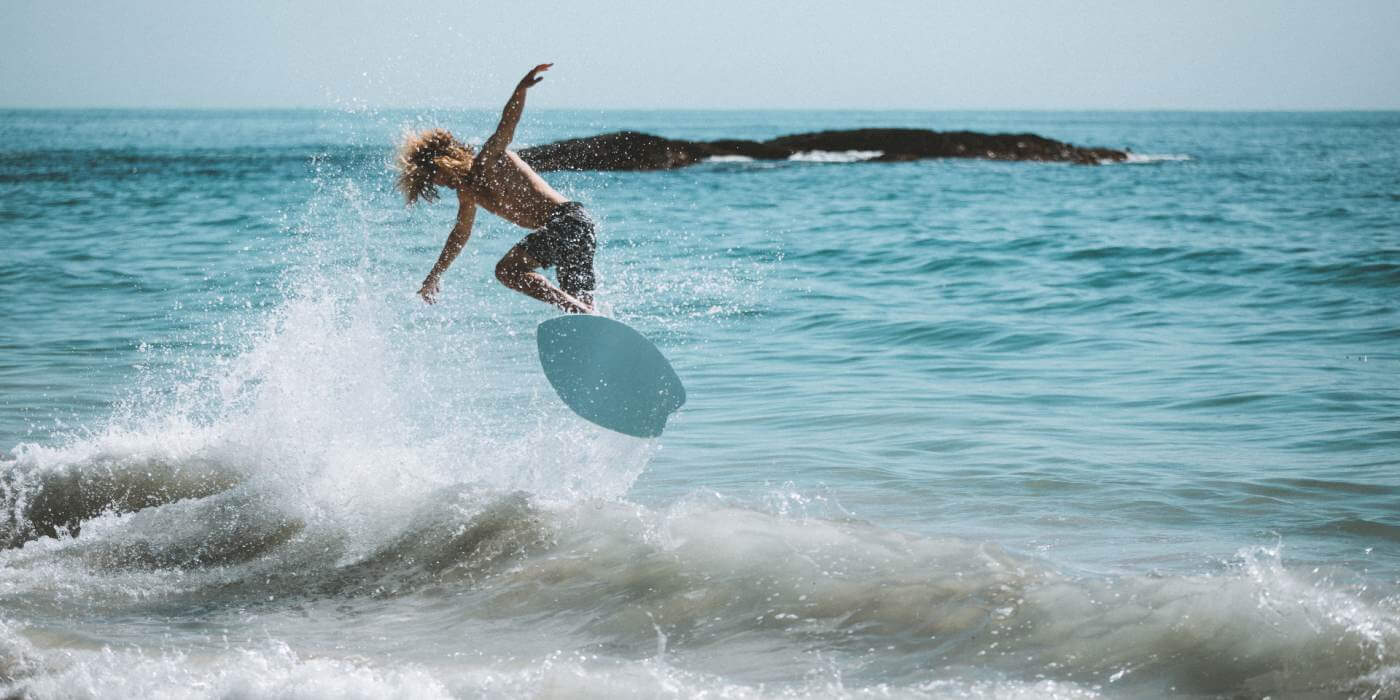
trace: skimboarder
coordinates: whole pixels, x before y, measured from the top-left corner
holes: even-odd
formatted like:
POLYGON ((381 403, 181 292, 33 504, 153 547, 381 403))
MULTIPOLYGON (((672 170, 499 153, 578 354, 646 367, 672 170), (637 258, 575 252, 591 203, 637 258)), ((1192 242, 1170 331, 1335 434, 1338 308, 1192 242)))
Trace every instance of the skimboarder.
POLYGON ((541 74, 553 65, 548 63, 536 66, 519 82, 503 110, 498 127, 477 152, 444 129, 433 129, 416 134, 403 142, 399 153, 397 186, 410 205, 420 200, 436 201, 439 186, 456 191, 459 207, 455 223, 438 258, 417 294, 431 304, 440 288, 440 279, 469 240, 478 207, 531 231, 497 262, 494 273, 501 284, 571 313, 593 312, 595 225, 581 203, 567 200, 514 152, 508 149, 523 111, 527 90, 542 80, 541 74), (556 269, 558 287, 539 271, 551 267, 556 269))

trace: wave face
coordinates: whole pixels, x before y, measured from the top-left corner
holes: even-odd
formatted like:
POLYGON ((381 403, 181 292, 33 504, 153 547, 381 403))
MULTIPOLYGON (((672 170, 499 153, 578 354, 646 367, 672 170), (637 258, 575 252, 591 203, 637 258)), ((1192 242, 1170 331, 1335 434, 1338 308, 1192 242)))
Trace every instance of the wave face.
MULTIPOLYGON (((430 308, 412 295, 453 221, 449 205, 403 210, 384 167, 394 135, 434 114, 0 112, 0 235, 10 253, 0 268, 0 694, 5 697, 498 697, 1335 698, 1400 696, 1400 482, 1396 482, 1398 199, 1383 188, 1400 170, 1395 115, 627 113, 593 129, 635 129, 695 140, 882 125, 1042 133, 1073 142, 1133 144, 1143 167, 1071 168, 1046 164, 717 162, 669 173, 556 173, 549 180, 600 219, 600 304, 659 343, 687 383, 689 403, 655 442, 606 433, 569 414, 537 368, 532 327, 551 314, 492 281, 492 264, 522 233, 485 217, 430 308)), ((522 143, 554 142, 593 114, 545 113, 521 127, 522 143)), ((497 114, 436 115, 490 126, 497 114)))
POLYGON ((11 687, 45 697, 87 680, 144 695, 197 686, 216 696, 248 688, 275 695, 296 687, 315 695, 339 695, 352 677, 365 694, 427 688, 430 696, 484 695, 508 697, 561 687, 585 696, 728 693, 742 696, 858 694, 1061 697, 1196 695, 1385 694, 1394 689, 1395 603, 1370 600, 1320 574, 1302 575, 1283 566, 1277 550, 1246 550, 1211 574, 1192 575, 1091 575, 1057 570, 1046 562, 975 540, 911 536, 860 522, 769 511, 699 497, 660 510, 614 501, 545 504, 525 493, 464 486, 439 489, 387 527, 383 516, 330 524, 246 488, 95 519, 78 538, 39 541, 5 554, 7 598, 27 623, 1 628, 11 687), (93 641, 141 637, 140 625, 180 620, 179 651, 83 649, 93 641), (75 631, 65 621, 96 608, 102 619, 75 631), (69 649, 63 662, 43 652, 57 645, 69 649))

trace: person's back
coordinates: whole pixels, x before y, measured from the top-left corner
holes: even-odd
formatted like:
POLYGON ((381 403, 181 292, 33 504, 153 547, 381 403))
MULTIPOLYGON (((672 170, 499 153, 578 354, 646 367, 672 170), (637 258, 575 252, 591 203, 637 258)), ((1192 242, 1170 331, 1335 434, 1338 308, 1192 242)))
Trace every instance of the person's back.
POLYGON ((477 204, 488 211, 521 227, 535 229, 544 225, 550 211, 568 200, 556 191, 514 152, 508 150, 495 158, 483 152, 473 160, 469 189, 477 204))
POLYGON ((539 64, 520 81, 503 111, 501 122, 477 155, 443 129, 428 130, 407 140, 400 150, 398 185, 410 205, 419 199, 437 200, 436 187, 450 187, 458 193, 459 208, 456 222, 437 261, 418 293, 432 304, 442 275, 469 240, 477 206, 523 227, 535 229, 512 248, 496 265, 496 276, 504 285, 570 312, 591 313, 594 284, 593 260, 596 243, 593 223, 581 204, 566 200, 517 155, 507 149, 523 109, 526 90, 543 79, 537 75, 553 64, 539 64), (558 288, 536 270, 555 266, 560 284, 558 288))

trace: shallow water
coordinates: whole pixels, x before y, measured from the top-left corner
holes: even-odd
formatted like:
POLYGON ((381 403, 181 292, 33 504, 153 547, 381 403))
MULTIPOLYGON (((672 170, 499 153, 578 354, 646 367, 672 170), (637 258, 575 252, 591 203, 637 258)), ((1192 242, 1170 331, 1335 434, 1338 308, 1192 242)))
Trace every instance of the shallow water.
POLYGON ((523 145, 629 127, 676 138, 758 138, 829 128, 892 126, 1031 132, 1080 144, 1133 148, 1132 163, 1098 167, 980 162, 861 163, 853 153, 782 162, 715 162, 673 172, 552 174, 548 178, 601 220, 600 301, 663 347, 686 382, 689 402, 658 441, 603 432, 567 414, 537 370, 533 328, 549 310, 497 285, 490 268, 522 232, 485 218, 431 308, 413 296, 453 220, 449 204, 405 211, 390 189, 389 146, 405 127, 443 123, 478 141, 493 125, 490 113, 0 111, 0 450, 0 681, 7 692, 43 697, 847 696, 982 697, 1392 697, 1400 693, 1400 191, 1400 113, 544 112, 526 116, 523 145))

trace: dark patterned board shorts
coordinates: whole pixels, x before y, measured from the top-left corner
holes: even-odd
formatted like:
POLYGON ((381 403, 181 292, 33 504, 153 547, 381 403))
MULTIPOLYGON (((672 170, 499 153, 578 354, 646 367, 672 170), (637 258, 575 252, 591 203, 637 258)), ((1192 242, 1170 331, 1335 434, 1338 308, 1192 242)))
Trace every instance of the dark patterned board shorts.
POLYGON ((565 292, 574 296, 591 293, 595 286, 594 259, 596 247, 595 224, 580 202, 565 202, 554 208, 548 216, 545 225, 524 237, 520 243, 529 256, 542 263, 544 267, 555 267, 560 287, 565 292))

